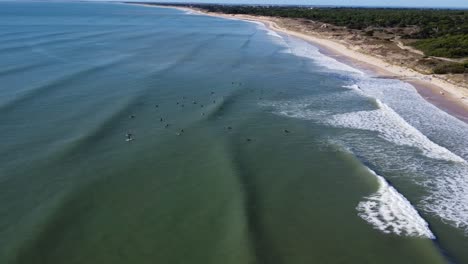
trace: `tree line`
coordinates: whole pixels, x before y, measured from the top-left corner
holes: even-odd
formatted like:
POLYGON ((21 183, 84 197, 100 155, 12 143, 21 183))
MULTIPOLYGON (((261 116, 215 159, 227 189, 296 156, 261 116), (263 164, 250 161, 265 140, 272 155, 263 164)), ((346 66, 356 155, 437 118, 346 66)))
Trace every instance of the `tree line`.
MULTIPOLYGON (((416 39, 413 45, 418 49, 422 50, 428 56, 435 56, 453 58, 460 58, 468 56, 468 10, 430 9, 408 9, 386 8, 338 8, 283 6, 261 6, 239 5, 201 4, 191 4, 190 6, 202 9, 211 12, 217 12, 229 14, 242 14, 307 19, 358 30, 375 29, 414 27, 418 29, 411 33, 400 37, 411 39, 416 39)), ((170 4, 173 5, 179 5, 188 6, 188 4, 170 4)))

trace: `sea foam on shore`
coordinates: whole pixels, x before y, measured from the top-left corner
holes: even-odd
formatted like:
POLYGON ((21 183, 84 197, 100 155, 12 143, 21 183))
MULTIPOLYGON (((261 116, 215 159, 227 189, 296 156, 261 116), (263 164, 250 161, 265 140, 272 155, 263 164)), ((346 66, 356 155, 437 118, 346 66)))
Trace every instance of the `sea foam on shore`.
MULTIPOLYGON (((468 232, 468 188, 466 181, 468 174, 468 166, 466 161, 468 146, 465 139, 468 132, 468 125, 442 111, 424 100, 411 85, 398 80, 375 78, 320 53, 319 50, 301 40, 290 39, 284 42, 294 55, 308 58, 338 76, 350 84, 342 85, 346 90, 338 94, 334 93, 327 96, 313 97, 284 101, 262 102, 263 106, 273 107, 273 112, 283 116, 308 120, 335 127, 377 132, 377 136, 398 146, 416 148, 425 158, 421 158, 402 149, 386 153, 374 143, 348 138, 335 139, 346 147, 351 146, 358 151, 360 156, 384 171, 396 171, 417 176, 409 176, 416 185, 423 186, 428 193, 416 201, 417 208, 468 232), (320 105, 344 104, 356 96, 361 96, 375 103, 374 110, 364 110, 341 113, 341 109, 321 109, 320 105)), ((424 221, 403 195, 387 183, 383 176, 377 175, 380 185, 379 190, 358 206, 359 215, 380 230, 393 233, 428 237, 434 237, 424 221), (392 211, 393 217, 386 215, 385 211, 392 211), (397 209, 393 210, 397 204, 402 206, 397 209), (391 223, 392 218, 395 222, 391 223)))

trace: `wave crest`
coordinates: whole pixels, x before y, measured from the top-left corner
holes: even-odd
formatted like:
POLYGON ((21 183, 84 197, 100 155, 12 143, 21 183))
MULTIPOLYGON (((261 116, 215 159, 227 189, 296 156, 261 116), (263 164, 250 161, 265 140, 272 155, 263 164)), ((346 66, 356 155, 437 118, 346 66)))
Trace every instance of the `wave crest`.
POLYGON ((409 201, 385 180, 385 179, 369 169, 370 172, 377 177, 379 185, 377 192, 365 198, 365 201, 360 202, 356 208, 359 216, 370 224, 376 229, 388 234, 392 233, 397 235, 423 237, 426 238, 435 239, 434 235, 431 231, 428 224, 419 214, 409 201))

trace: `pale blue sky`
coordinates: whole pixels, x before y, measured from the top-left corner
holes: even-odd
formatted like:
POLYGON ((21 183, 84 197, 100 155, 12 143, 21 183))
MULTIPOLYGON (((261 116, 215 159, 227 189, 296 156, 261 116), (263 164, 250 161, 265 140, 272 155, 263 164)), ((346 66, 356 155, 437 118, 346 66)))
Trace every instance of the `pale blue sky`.
MULTIPOLYGON (((296 4, 319 5, 328 5, 351 6, 383 6, 428 7, 459 7, 468 8, 468 0, 168 0, 170 1, 159 0, 158 2, 188 2, 211 3, 225 3, 254 4, 296 4)), ((138 0, 143 1, 145 0, 138 0)))

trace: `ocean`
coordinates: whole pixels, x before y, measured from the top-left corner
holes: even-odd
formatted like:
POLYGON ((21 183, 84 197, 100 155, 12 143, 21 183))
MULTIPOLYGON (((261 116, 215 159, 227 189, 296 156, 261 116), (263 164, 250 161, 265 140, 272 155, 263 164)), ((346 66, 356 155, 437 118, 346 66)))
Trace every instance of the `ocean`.
POLYGON ((273 263, 468 263, 468 125, 425 101, 412 86, 399 80, 378 78, 366 70, 349 66, 323 54, 320 49, 301 40, 271 31, 257 23, 211 17, 173 9, 109 3, 0 2, 0 134, 4 136, 0 149, 0 263, 68 263, 273 263))

